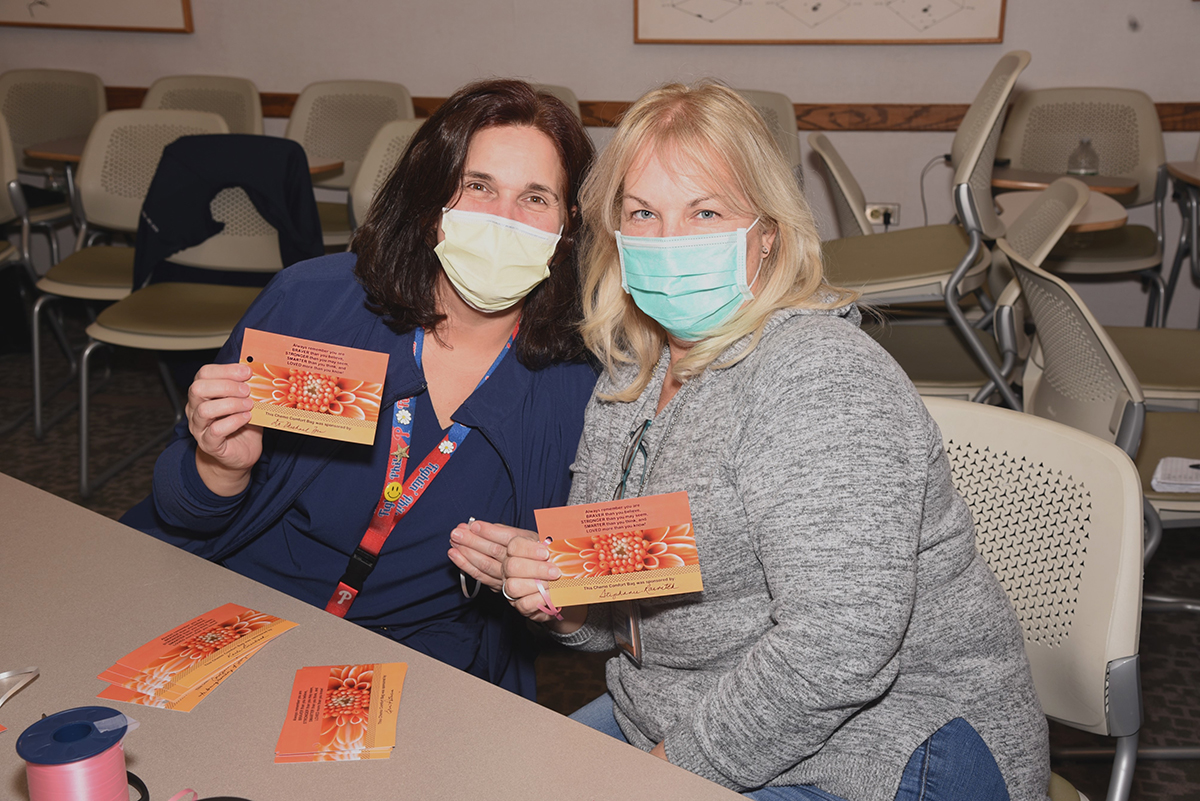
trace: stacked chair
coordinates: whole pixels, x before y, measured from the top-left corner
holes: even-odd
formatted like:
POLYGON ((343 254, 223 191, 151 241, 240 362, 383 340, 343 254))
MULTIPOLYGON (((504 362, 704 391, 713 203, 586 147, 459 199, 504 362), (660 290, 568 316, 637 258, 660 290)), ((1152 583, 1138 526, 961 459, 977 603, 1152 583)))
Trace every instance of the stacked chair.
POLYGON ((1069 276, 1138 275, 1150 286, 1146 325, 1162 324, 1166 295, 1161 269, 1163 258, 1163 207, 1166 193, 1165 150, 1157 108, 1146 94, 1138 90, 1089 87, 1043 89, 1023 92, 1014 103, 995 155, 1017 169, 1059 174, 1065 173, 1069 156, 1079 144, 1080 136, 1089 136, 1098 155, 1100 174, 1137 180, 1137 190, 1115 198, 1130 207, 1154 204, 1155 228, 1131 224, 1112 230, 1075 235, 1062 240, 1043 265, 1051 273, 1069 276))
MULTIPOLYGON (((1138 475, 1125 452, 1111 444, 1062 424, 981 404, 932 397, 924 399, 943 436, 954 484, 969 506, 975 524, 977 548, 1009 596, 1021 624, 1038 696, 1047 717, 1074 728, 1115 738, 1115 753, 1107 801, 1127 801, 1133 777, 1142 713, 1138 648, 1142 582, 1142 517, 1138 475)), ((1078 801, 1082 797, 1061 776, 1053 775, 1050 787, 1050 801, 1078 801)))
POLYGON ((206 112, 167 110, 124 110, 105 113, 96 123, 87 141, 79 167, 77 186, 84 216, 77 240, 75 252, 52 267, 36 286, 43 294, 34 302, 32 324, 34 409, 35 436, 42 437, 47 426, 55 421, 43 421, 42 367, 39 318, 45 308, 63 297, 99 302, 117 301, 129 295, 133 288, 134 249, 127 247, 88 243, 100 236, 113 233, 131 235, 137 231, 142 204, 164 147, 184 135, 227 132, 226 122, 218 115, 206 112))
POLYGON ((861 291, 866 301, 878 304, 942 301, 964 344, 986 374, 989 383, 979 394, 989 394, 996 388, 1007 405, 1018 409, 1020 404, 985 340, 967 319, 960 305, 962 298, 983 286, 992 258, 984 242, 1005 234, 991 201, 991 172, 1006 105, 1017 78, 1031 60, 1028 52, 1014 51, 1001 58, 965 115, 951 146, 951 160, 955 167, 953 198, 961 225, 938 225, 828 241, 823 244, 829 278, 835 283, 861 291))
POLYGON ((21 69, 0 73, 0 113, 8 119, 14 156, 21 171, 42 174, 47 165, 26 159, 24 149, 30 145, 73 137, 86 137, 99 117, 107 111, 105 88, 99 77, 91 73, 52 69, 21 69))
MULTIPOLYGON (((389 121, 415 118, 411 95, 401 84, 378 81, 330 81, 311 84, 301 92, 287 125, 285 137, 301 144, 310 159, 330 159, 344 161, 342 173, 315 181, 316 186, 347 191, 354 181, 366 152, 379 129, 389 121)), ((346 203, 318 202, 325 246, 343 248, 348 244, 352 232, 346 203)))
POLYGON ((247 79, 233 77, 200 75, 196 76, 169 76, 158 79, 150 87, 142 103, 142 109, 175 109, 216 112, 225 119, 230 133, 263 135, 263 117, 260 95, 254 83, 247 79))

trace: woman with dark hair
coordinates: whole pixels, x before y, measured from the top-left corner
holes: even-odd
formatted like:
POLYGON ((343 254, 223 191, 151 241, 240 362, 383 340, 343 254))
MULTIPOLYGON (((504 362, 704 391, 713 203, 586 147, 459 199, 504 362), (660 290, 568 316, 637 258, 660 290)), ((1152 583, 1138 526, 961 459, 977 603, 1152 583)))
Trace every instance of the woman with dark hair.
POLYGON ((276 277, 250 308, 213 364, 202 367, 189 391, 186 418, 156 465, 153 495, 126 515, 124 522, 530 698, 533 694, 532 649, 519 616, 460 572, 476 573, 465 556, 447 555, 448 537, 486 551, 474 518, 531 529, 534 509, 564 504, 594 370, 583 360, 575 242, 580 228, 576 196, 593 151, 579 121, 560 101, 520 81, 496 80, 469 85, 455 94, 421 127, 378 194, 348 252, 291 266, 276 277), (245 327, 390 354, 374 446, 348 444, 250 426, 249 367, 238 362, 245 327), (418 499, 408 504, 394 503, 402 490, 418 499), (433 480, 413 479, 436 463, 433 480))

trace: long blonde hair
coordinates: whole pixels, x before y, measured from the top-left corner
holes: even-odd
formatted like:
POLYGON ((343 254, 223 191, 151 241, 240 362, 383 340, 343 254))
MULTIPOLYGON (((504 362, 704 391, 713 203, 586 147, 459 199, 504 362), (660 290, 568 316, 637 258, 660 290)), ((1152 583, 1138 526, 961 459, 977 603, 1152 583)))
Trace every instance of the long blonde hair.
POLYGON ((629 109, 583 186, 580 196, 582 213, 588 233, 582 254, 584 319, 582 329, 584 340, 612 378, 619 364, 635 364, 639 370, 632 382, 606 398, 625 402, 636 399, 647 386, 667 341, 664 329, 639 309, 621 286, 619 259, 614 233, 620 228, 625 176, 642 157, 655 153, 667 163, 703 173, 741 213, 759 217, 764 231, 776 230, 775 244, 759 270, 754 298, 711 334, 695 343, 672 370, 681 382, 698 375, 708 368, 723 369, 745 357, 758 343, 767 320, 777 310, 796 307, 831 308, 853 301, 857 293, 831 286, 824 281, 818 232, 810 209, 774 139, 758 112, 734 90, 711 80, 692 85, 670 84, 645 94, 629 109), (750 345, 722 364, 712 364, 728 347, 751 333, 750 345))

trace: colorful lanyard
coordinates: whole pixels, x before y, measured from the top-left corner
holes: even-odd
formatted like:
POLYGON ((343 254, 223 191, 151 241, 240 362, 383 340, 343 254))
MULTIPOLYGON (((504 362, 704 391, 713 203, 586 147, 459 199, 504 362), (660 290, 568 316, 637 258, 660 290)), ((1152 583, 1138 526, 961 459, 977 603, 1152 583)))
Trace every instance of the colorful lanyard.
MULTIPOLYGON (((344 618, 374 567, 384 544, 396 525, 409 511, 456 451, 471 429, 455 421, 443 439, 413 472, 408 480, 404 481, 413 425, 413 398, 402 398, 395 403, 388 466, 384 488, 369 525, 326 607, 326 611, 344 618)), ((519 321, 504 347, 476 387, 485 383, 510 350, 519 328, 519 321)), ((417 327, 414 338, 413 354, 419 368, 422 363, 424 331, 417 327)))

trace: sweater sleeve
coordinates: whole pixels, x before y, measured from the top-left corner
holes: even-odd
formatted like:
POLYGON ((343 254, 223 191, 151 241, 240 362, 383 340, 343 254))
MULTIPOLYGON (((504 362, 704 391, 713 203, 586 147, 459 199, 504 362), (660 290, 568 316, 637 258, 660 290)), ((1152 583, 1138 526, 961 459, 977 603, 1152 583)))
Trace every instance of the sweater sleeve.
POLYGON ((927 449, 931 428, 918 398, 897 366, 875 344, 841 320, 812 320, 787 337, 786 347, 772 346, 743 392, 747 410, 735 460, 736 482, 770 595, 770 628, 664 738, 669 761, 739 791, 763 785, 817 750, 849 717, 885 693, 899 673, 898 655, 915 599, 917 549, 922 522, 927 449))

